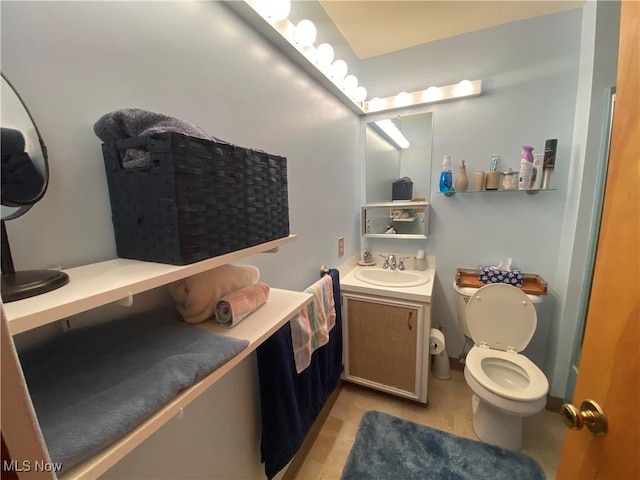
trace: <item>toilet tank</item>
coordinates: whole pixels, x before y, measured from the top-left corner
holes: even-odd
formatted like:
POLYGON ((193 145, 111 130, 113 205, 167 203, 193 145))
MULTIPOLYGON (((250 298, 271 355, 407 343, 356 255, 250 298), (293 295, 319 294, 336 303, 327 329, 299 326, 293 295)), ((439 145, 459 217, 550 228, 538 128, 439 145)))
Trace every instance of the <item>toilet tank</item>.
POLYGON ((477 289, 468 287, 461 287, 457 286, 454 279, 453 287, 457 294, 456 297, 456 318, 458 330, 467 337, 472 338, 468 328, 466 320, 466 307, 469 299, 477 289))

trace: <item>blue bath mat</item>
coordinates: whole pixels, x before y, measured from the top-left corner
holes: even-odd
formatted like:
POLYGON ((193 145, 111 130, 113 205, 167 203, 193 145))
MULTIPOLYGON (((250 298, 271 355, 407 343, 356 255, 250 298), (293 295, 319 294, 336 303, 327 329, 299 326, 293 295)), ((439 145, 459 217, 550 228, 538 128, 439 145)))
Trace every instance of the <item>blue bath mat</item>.
POLYGON ((342 473, 342 480, 395 480, 399 479, 448 480, 544 480, 545 476, 540 466, 531 458, 523 454, 455 435, 411 422, 378 411, 369 411, 364 414, 353 446, 342 473))

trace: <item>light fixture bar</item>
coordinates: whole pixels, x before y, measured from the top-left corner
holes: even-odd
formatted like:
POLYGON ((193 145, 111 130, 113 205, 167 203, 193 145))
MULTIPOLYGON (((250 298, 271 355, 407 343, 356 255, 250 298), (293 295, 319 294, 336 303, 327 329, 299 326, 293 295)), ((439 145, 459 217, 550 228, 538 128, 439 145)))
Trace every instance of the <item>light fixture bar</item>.
POLYGON ((403 92, 394 96, 382 98, 374 98, 364 103, 364 108, 365 114, 375 113, 380 112, 432 103, 436 103, 460 98, 477 96, 481 94, 482 90, 482 80, 476 80, 472 81, 464 80, 456 84, 449 85, 438 87, 430 87, 426 90, 422 90, 409 93, 403 92))
POLYGON ((353 75, 347 75, 348 81, 344 75, 344 71, 338 72, 338 67, 342 67, 340 58, 329 65, 323 65, 317 60, 325 55, 317 55, 318 50, 313 44, 307 45, 308 41, 303 41, 300 37, 308 37, 299 31, 296 36, 297 26, 287 19, 283 9, 275 7, 289 2, 285 0, 246 0, 242 1, 224 1, 226 5, 281 50, 354 112, 361 116, 375 113, 475 96, 481 95, 481 80, 468 81, 464 80, 456 84, 437 87, 433 86, 426 89, 409 93, 401 92, 394 96, 382 98, 373 98, 366 102, 366 89, 352 80, 353 75))

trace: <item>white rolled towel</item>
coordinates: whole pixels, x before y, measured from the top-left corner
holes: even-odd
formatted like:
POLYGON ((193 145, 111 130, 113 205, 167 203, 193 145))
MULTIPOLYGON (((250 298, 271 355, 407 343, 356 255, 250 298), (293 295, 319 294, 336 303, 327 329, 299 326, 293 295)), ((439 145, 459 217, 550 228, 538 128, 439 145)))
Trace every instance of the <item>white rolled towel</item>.
POLYGON ((228 293, 258 283, 260 276, 260 270, 254 266, 247 266, 224 265, 213 269, 184 279, 170 285, 169 290, 171 295, 177 303, 178 311, 186 323, 194 324, 202 322, 213 317, 215 306, 218 300, 228 293))

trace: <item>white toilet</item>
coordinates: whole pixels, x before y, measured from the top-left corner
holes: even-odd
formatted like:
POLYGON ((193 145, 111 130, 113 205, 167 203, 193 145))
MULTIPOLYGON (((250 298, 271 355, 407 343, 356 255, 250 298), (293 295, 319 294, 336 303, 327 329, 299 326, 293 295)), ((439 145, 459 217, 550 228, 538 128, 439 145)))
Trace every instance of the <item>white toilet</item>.
POLYGON ((473 425, 476 435, 483 441, 516 451, 522 449, 522 418, 538 413, 545 407, 548 390, 548 380, 540 369, 525 356, 519 353, 527 346, 536 329, 537 319, 534 303, 541 303, 540 297, 525 294, 518 288, 505 284, 490 284, 478 289, 461 288, 453 284, 458 294, 458 321, 462 332, 474 340, 474 345, 466 356, 464 376, 473 393, 473 425))

